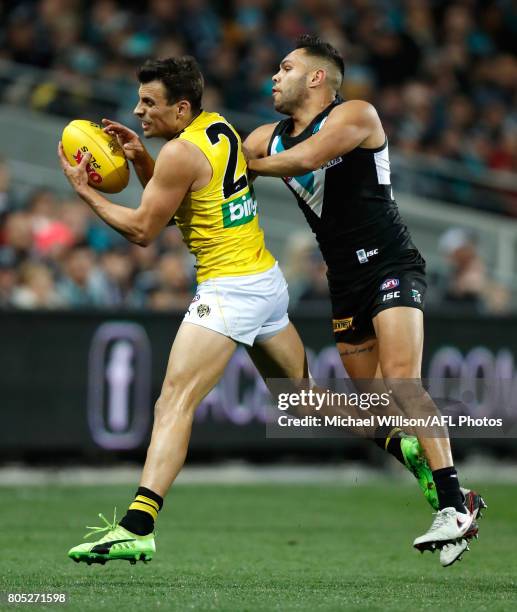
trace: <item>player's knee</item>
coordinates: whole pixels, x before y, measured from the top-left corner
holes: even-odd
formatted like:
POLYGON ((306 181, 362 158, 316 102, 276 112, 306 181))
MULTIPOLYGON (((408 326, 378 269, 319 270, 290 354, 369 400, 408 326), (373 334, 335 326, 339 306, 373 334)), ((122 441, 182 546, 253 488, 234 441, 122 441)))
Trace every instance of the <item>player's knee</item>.
POLYGON ((381 360, 381 369, 383 378, 394 379, 394 380, 401 379, 419 379, 420 375, 419 368, 415 361, 409 357, 394 355, 387 359, 381 360))
POLYGON ((175 383, 169 384, 165 383, 161 393, 155 405, 154 413, 155 421, 162 421, 187 415, 193 412, 197 404, 197 400, 195 390, 192 386, 175 383))
POLYGON ((391 395, 400 406, 406 409, 410 406, 413 412, 421 408, 425 408, 426 404, 425 400, 426 396, 426 392, 421 380, 419 377, 404 377, 399 374, 395 377, 386 377, 382 380, 389 390, 391 395))
POLYGON ((179 418, 185 417, 189 415, 192 409, 190 405, 180 402, 167 401, 166 397, 160 396, 160 397, 155 404, 154 411, 154 421, 155 425, 166 425, 170 421, 175 421, 179 418))

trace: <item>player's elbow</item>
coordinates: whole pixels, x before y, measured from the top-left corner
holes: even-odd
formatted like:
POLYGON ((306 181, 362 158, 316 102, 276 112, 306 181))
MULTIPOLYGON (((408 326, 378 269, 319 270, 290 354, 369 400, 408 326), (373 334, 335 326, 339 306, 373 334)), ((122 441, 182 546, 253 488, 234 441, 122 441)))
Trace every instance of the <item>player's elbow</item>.
POLYGON ((156 236, 156 232, 153 232, 153 224, 148 215, 142 214, 141 209, 136 209, 134 212, 131 224, 131 230, 128 237, 130 241, 142 247, 146 247, 153 241, 156 236))
POLYGON ((147 247, 152 241, 150 238, 146 237, 138 237, 131 241, 141 247, 147 247))
POLYGON ((314 150, 305 153, 300 159, 301 164, 303 168, 304 172, 311 172, 317 170, 322 167, 326 160, 318 151, 314 150))
POLYGON ((319 168, 318 161, 316 157, 312 155, 304 155, 299 158, 299 167, 302 172, 305 173, 311 172, 319 168))
POLYGON ((132 242, 142 247, 147 247, 152 242, 153 238, 147 228, 141 227, 135 227, 130 239, 132 242))

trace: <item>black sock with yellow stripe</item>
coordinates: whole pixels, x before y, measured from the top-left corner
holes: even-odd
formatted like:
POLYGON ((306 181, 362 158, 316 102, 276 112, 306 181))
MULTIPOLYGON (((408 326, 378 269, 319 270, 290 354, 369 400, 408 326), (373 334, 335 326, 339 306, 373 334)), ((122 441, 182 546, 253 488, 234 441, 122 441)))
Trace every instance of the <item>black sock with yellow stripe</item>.
POLYGON ((134 500, 131 504, 126 514, 122 519, 119 524, 129 531, 138 535, 147 535, 153 532, 154 528, 154 523, 163 505, 163 498, 151 490, 144 487, 139 487, 134 500))
POLYGON ((376 430, 374 436, 374 441, 381 449, 386 451, 393 456, 403 465, 405 465, 404 459, 400 445, 401 438, 406 435, 400 428, 388 426, 379 426, 376 430))

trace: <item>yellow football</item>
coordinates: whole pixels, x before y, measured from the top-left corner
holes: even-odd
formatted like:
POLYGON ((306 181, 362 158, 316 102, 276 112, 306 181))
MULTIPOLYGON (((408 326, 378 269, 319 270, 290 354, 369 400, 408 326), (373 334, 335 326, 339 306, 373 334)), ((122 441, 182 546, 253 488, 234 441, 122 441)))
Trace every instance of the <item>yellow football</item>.
POLYGON ((89 152, 92 156, 91 160, 87 166, 87 171, 90 185, 100 191, 108 193, 117 193, 121 191, 127 186, 129 179, 129 166, 121 148, 115 136, 111 136, 103 132, 101 126, 87 120, 74 120, 63 129, 62 142, 65 155, 70 164, 75 165, 79 164, 85 153, 89 152))

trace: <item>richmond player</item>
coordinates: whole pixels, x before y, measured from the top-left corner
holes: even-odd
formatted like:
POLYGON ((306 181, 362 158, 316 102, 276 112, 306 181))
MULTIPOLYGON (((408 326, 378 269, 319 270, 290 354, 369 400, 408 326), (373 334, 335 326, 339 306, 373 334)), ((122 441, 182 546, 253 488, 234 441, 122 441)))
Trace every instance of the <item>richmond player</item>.
MULTIPOLYGON (((263 233, 259 226, 256 201, 247 179, 246 166, 239 137, 231 125, 219 114, 201 110, 203 79, 195 60, 187 56, 147 62, 139 71, 139 101, 134 113, 140 118, 145 137, 161 137, 167 139, 155 163, 137 136, 124 147, 127 156, 133 163, 144 190, 140 206, 136 209, 115 205, 89 186, 85 169, 90 156, 85 156, 78 166, 72 167, 67 163, 60 145, 59 154, 65 174, 78 194, 98 216, 132 242, 145 246, 174 218, 189 249, 196 257, 198 288, 175 338, 160 396, 156 404, 152 436, 139 488, 133 502, 119 524, 108 525, 107 534, 97 542, 77 546, 68 553, 75 561, 100 562, 120 558, 134 561, 152 558, 155 548, 153 530, 163 499, 184 463, 195 409, 207 393, 217 384, 238 343, 246 345, 258 367, 269 376, 299 378, 307 377, 304 348, 287 315, 288 299, 287 284, 274 258, 265 247, 263 233)), ((106 131, 127 135, 127 127, 105 120, 106 131)))

